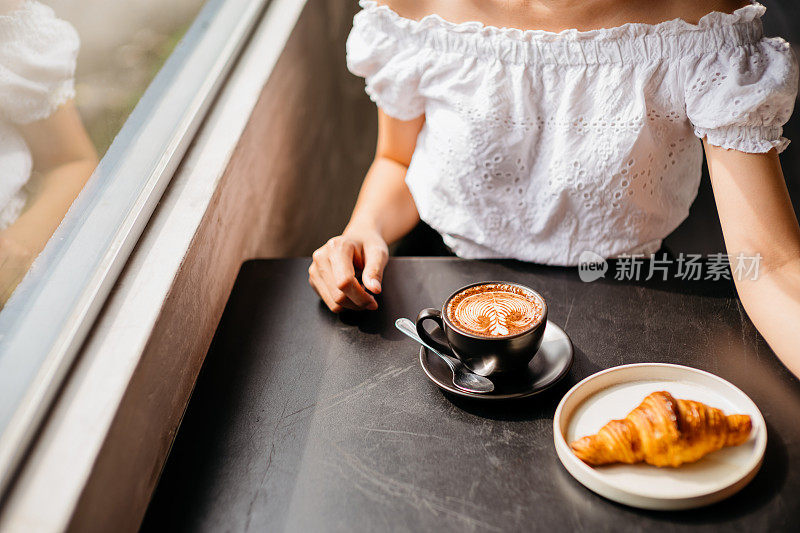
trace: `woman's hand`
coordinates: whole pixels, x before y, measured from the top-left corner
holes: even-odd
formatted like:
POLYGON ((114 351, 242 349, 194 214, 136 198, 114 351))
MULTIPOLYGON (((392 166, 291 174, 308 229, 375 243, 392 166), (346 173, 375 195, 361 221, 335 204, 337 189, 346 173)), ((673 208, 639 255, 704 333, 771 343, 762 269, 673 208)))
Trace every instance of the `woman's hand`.
POLYGON ((309 282, 334 314, 346 309, 357 310, 375 310, 378 306, 373 294, 380 294, 384 268, 388 260, 388 246, 409 232, 420 221, 412 195, 405 183, 405 176, 414 151, 417 137, 425 121, 424 114, 407 122, 392 118, 379 109, 378 116, 378 139, 375 158, 367 174, 349 223, 342 235, 332 238, 323 246, 314 252, 312 265, 309 269, 309 282))
POLYGON ((334 237, 312 254, 313 261, 309 269, 309 282, 332 312, 338 313, 345 309, 356 310, 375 310, 379 306, 371 293, 376 294, 380 293, 384 269, 388 260, 388 246, 378 230, 367 228, 348 228, 342 235, 334 237))

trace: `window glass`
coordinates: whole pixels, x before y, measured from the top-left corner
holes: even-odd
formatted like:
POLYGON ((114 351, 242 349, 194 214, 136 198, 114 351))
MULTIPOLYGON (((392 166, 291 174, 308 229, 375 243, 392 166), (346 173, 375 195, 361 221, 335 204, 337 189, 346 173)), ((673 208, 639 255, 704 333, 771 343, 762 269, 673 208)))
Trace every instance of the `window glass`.
POLYGON ((0 0, 0 306, 5 305, 79 193, 153 78, 198 13, 203 0, 138 0, 134 2, 117 0, 0 0))

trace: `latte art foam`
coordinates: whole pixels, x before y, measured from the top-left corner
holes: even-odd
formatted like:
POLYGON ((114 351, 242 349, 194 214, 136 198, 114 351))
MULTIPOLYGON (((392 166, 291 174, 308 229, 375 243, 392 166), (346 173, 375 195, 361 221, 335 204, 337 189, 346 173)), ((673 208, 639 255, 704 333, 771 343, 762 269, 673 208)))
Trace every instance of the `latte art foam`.
POLYGON ((515 285, 495 283, 491 283, 468 288, 452 297, 447 304, 447 317, 454 326, 469 333, 483 336, 494 337, 508 336, 520 333, 531 328, 541 320, 544 308, 542 301, 533 294, 515 285))

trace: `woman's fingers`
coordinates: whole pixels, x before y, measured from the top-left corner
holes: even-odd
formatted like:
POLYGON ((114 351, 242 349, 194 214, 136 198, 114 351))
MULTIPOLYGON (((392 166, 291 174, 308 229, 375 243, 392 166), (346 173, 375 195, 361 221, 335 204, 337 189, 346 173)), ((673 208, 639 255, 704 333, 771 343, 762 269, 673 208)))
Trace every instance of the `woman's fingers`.
POLYGON ((331 269, 330 260, 323 260, 318 263, 318 271, 321 282, 328 294, 330 301, 334 304, 340 306, 345 309, 357 310, 361 308, 348 298, 346 294, 337 288, 331 269))
POLYGON ((365 287, 377 294, 381 291, 383 272, 388 259, 388 247, 378 234, 363 237, 339 236, 332 238, 323 246, 314 252, 312 264, 309 269, 309 282, 330 309, 336 313, 344 309, 361 310, 365 309, 374 310, 379 306, 374 297, 365 287), (360 269, 363 264, 363 271, 361 275, 364 285, 358 279, 356 269, 360 269))
POLYGON ((380 293, 382 289, 382 279, 384 270, 388 260, 388 247, 384 241, 375 242, 371 241, 364 244, 365 265, 362 275, 362 279, 365 286, 373 293, 380 293))
POLYGON ((331 294, 326 283, 321 275, 316 263, 312 263, 309 269, 309 283, 322 299, 332 312, 338 313, 346 309, 356 310, 356 306, 347 300, 344 304, 337 303, 331 294))
POLYGON ((333 276, 334 289, 331 290, 332 294, 340 292, 359 308, 372 310, 377 309, 377 301, 362 286, 356 277, 354 263, 357 252, 355 244, 348 240, 341 240, 332 244, 333 251, 330 256, 331 271, 333 276))
POLYGON ((318 277, 312 275, 308 280, 328 308, 334 313, 338 313, 344 310, 344 307, 333 302, 325 286, 318 277))

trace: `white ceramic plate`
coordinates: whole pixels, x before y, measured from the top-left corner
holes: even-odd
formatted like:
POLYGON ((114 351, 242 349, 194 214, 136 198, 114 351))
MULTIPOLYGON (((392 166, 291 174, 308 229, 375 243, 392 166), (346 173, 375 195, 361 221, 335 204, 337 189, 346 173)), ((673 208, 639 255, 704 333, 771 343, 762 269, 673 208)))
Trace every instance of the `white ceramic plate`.
POLYGON ((685 366, 665 364, 634 364, 611 368, 593 375, 576 384, 561 400, 554 417, 554 441, 559 459, 572 476, 589 489, 607 498, 624 504, 647 509, 672 510, 692 508, 710 504, 730 496, 746 485, 757 473, 764 456, 767 438, 766 426, 762 415, 750 398, 730 383, 712 374, 685 366), (609 420, 623 418, 649 394, 664 389, 676 398, 699 401, 722 410, 726 414, 745 414, 750 415, 753 427, 749 440, 737 447, 728 447, 707 455, 695 463, 673 468, 667 467, 659 468, 645 464, 629 465, 618 464, 592 468, 576 457, 567 444, 584 436, 597 433, 609 420))

